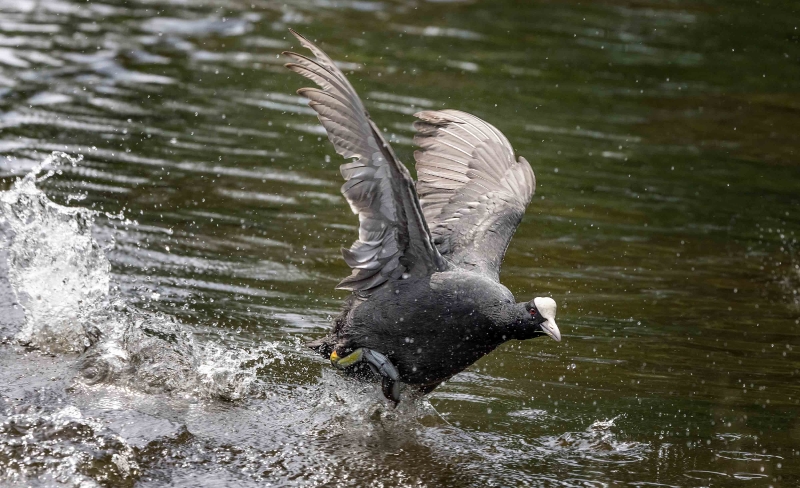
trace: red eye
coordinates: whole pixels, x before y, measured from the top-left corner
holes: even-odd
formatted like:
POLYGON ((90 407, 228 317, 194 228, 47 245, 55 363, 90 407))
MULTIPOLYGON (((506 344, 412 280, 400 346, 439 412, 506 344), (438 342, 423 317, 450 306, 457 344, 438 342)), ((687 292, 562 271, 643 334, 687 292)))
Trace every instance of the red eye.
POLYGON ((536 310, 532 309, 531 311, 530 309, 530 314, 531 316, 535 316, 536 314, 536 310))

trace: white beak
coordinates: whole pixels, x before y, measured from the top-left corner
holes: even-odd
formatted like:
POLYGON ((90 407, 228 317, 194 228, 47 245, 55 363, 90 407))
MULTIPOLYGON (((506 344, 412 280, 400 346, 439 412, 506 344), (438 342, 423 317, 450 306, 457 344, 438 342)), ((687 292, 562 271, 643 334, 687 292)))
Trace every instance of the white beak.
POLYGON ((544 332, 553 339, 558 342, 562 341, 561 340, 561 336, 560 331, 556 323, 553 319, 547 319, 546 321, 540 324, 541 327, 544 332))

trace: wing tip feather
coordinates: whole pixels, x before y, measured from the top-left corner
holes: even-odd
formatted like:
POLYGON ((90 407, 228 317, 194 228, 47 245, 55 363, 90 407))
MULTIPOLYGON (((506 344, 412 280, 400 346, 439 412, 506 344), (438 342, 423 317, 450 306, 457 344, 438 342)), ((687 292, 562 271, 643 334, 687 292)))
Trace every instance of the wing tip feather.
MULTIPOLYGON (((377 231, 362 217, 371 215, 377 210, 376 195, 382 195, 380 188, 373 188, 379 178, 359 170, 370 166, 395 168, 404 186, 412 187, 413 183, 406 167, 397 160, 392 150, 370 118, 355 90, 333 60, 320 48, 292 28, 288 28, 289 32, 298 39, 302 47, 309 50, 315 59, 287 50, 281 53, 289 59, 284 67, 311 80, 321 88, 305 87, 296 90, 297 94, 309 99, 309 104, 315 111, 337 153, 347 158, 357 158, 356 162, 342 164, 339 168, 346 180, 341 190, 352 211, 359 216, 359 240, 355 244, 364 243, 361 239, 369 239, 377 231), (369 137, 374 137, 376 142, 384 148, 376 157, 374 143, 367 144, 369 137), (376 160, 368 164, 370 157, 376 160)), ((335 288, 355 292, 372 290, 393 279, 397 279, 418 260, 429 268, 441 268, 441 257, 429 241, 416 246, 431 251, 431 255, 413 255, 415 259, 401 264, 397 258, 398 236, 375 242, 382 249, 375 254, 362 250, 341 250, 345 261, 353 269, 352 274, 340 282, 335 288), (396 253, 388 257, 381 257, 382 252, 393 253, 393 245, 396 253)), ((417 230, 422 237, 430 241, 430 234, 423 221, 417 230)), ((384 220, 391 220, 390 216, 383 215, 384 220)))

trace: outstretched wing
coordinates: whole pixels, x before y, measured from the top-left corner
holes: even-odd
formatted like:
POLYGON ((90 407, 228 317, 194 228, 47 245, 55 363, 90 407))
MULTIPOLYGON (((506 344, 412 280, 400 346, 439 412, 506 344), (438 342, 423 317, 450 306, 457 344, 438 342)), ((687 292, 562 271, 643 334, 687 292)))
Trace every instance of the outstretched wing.
POLYGON ((285 67, 312 80, 322 88, 301 88, 297 93, 309 99, 309 104, 316 112, 338 154, 353 161, 340 166, 341 174, 346 181, 341 190, 355 214, 359 215, 359 239, 348 249, 342 249, 344 260, 353 270, 352 275, 340 282, 337 288, 355 291, 366 291, 376 288, 389 280, 402 279, 412 276, 424 276, 444 268, 446 263, 432 243, 409 172, 399 161, 372 121, 357 94, 344 75, 324 52, 302 36, 292 30, 302 45, 313 53, 315 60, 292 52, 284 52, 292 61, 285 67))
POLYGON ((414 153, 418 179, 417 188, 425 218, 436 246, 442 255, 450 262, 459 267, 474 268, 499 280, 499 270, 508 245, 535 190, 535 176, 529 164, 522 156, 515 162, 513 149, 504 135, 493 126, 470 114, 453 110, 438 111, 423 111, 414 115, 420 119, 414 125, 418 132, 414 140, 422 149, 414 153))

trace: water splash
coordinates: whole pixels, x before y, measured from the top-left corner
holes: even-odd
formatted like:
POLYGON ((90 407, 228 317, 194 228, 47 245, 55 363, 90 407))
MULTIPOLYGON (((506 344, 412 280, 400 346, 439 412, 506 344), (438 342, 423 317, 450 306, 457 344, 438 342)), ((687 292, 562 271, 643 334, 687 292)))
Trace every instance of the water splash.
MULTIPOLYGON (((24 311, 24 320, 13 333, 16 343, 51 353, 68 353, 81 352, 79 381, 89 385, 101 383, 125 386, 149 393, 177 393, 230 400, 238 400, 257 393, 260 387, 257 375, 258 369, 283 358, 275 344, 268 343, 249 348, 226 347, 210 342, 197 341, 190 329, 171 316, 136 309, 112 289, 112 278, 107 257, 92 235, 96 212, 80 207, 67 207, 52 202, 36 184, 61 172, 60 168, 66 164, 76 166, 83 159, 55 151, 25 176, 17 180, 10 190, 0 193, 0 230, 8 246, 6 254, 8 275, 15 301, 24 311)), ((123 215, 106 215, 110 218, 124 220, 123 215)))
POLYGON ((36 184, 56 174, 63 164, 77 165, 82 158, 73 158, 63 153, 55 152, 26 176, 17 180, 12 189, 0 194, 0 222, 8 240, 8 276, 18 304, 23 307, 25 319, 15 338, 21 343, 53 352, 83 351, 97 338, 99 331, 89 327, 87 319, 107 297, 109 289, 109 264, 102 250, 91 236, 95 212, 82 208, 64 207, 49 200, 36 184), (45 175, 38 177, 45 168, 50 168, 45 175))
POLYGON ((405 389, 401 392, 401 401, 396 407, 386 400, 378 383, 357 380, 351 377, 347 377, 336 371, 327 368, 322 370, 317 398, 312 402, 314 411, 310 417, 318 420, 317 425, 321 430, 333 434, 342 434, 352 438, 361 436, 366 438, 372 436, 377 430, 390 429, 413 429, 421 419, 429 420, 439 418, 428 397, 424 397, 405 389))
POLYGON ((275 343, 265 343, 248 349, 224 347, 216 343, 210 342, 199 345, 196 349, 194 357, 194 368, 199 385, 194 389, 204 396, 221 398, 229 400, 238 400, 261 393, 263 386, 258 380, 257 371, 278 361, 282 363, 286 360, 275 343))

